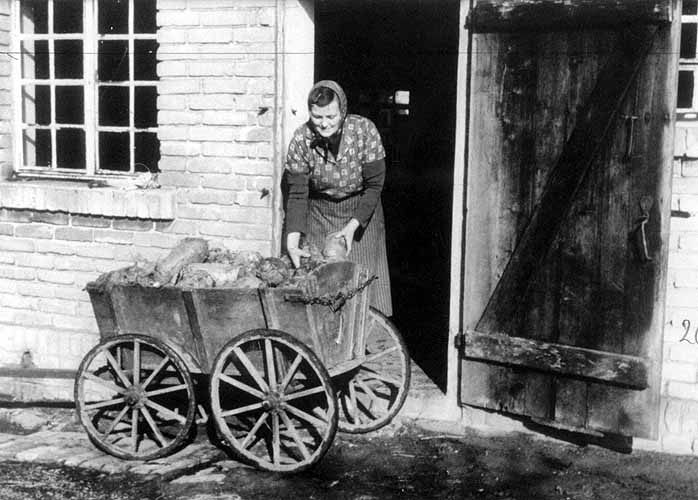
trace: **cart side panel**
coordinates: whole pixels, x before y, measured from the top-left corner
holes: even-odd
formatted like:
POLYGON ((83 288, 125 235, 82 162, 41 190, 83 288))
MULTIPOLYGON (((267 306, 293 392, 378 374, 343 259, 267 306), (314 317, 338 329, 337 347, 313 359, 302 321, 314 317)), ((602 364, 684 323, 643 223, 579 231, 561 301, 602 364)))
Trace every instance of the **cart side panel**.
MULTIPOLYGON (((370 329, 369 318, 369 307, 370 287, 364 290, 352 300, 356 309, 353 328, 355 333, 354 354, 354 359, 362 359, 366 354, 366 338, 369 327, 370 329)), ((367 269, 362 269, 359 275, 360 282, 363 283, 368 279, 370 274, 367 269)))
POLYGON ((322 349, 322 344, 319 340, 319 336, 315 330, 315 325, 311 320, 310 311, 311 307, 302 302, 303 292, 296 289, 285 288, 268 290, 268 296, 270 300, 265 301, 269 304, 267 316, 276 324, 275 328, 290 334, 313 350, 326 367, 329 363, 322 349))
MULTIPOLYGON (((252 329, 263 328, 267 327, 261 305, 257 289, 201 289, 190 290, 197 317, 199 331, 207 353, 208 353, 209 365, 225 344, 234 337, 252 329)), ((206 366, 204 370, 209 371, 211 366, 206 366)))
POLYGON ((117 334, 118 330, 117 323, 109 293, 103 290, 92 288, 88 285, 87 289, 90 299, 100 334, 100 338, 104 340, 117 334))
MULTIPOLYGON (((364 289, 350 299, 337 311, 333 311, 330 307, 323 305, 312 305, 313 322, 316 326, 319 341, 321 345, 322 358, 329 368, 348 362, 363 355, 363 346, 357 350, 356 346, 363 343, 363 332, 365 311, 367 304, 363 297, 367 295, 368 289, 364 289)), ((321 296, 331 295, 339 290, 354 290, 366 280, 366 273, 357 265, 348 261, 325 264, 314 273, 316 278, 314 289, 310 291, 312 295, 321 296)))
POLYGON ((351 315, 348 309, 349 301, 339 311, 333 312, 328 306, 318 305, 314 305, 309 308, 309 312, 320 347, 319 353, 328 370, 343 362, 348 361, 352 358, 351 339, 347 334, 347 329, 346 324, 351 315))
POLYGON ((291 288, 277 288, 264 290, 216 289, 192 289, 191 294, 197 315, 199 329, 207 352, 211 361, 227 341, 246 331, 259 328, 277 329, 289 334, 312 349, 324 364, 329 368, 342 361, 350 359, 351 350, 333 348, 333 342, 344 338, 338 331, 340 313, 335 314, 326 306, 309 306, 302 301, 303 291, 291 288), (335 350, 341 351, 340 355, 334 354, 335 350))
POLYGON ((120 333, 136 333, 156 338, 166 343, 178 352, 185 360, 190 369, 195 371, 200 364, 199 347, 193 335, 183 295, 183 290, 171 287, 154 288, 137 286, 114 286, 111 291, 111 301, 117 325, 120 333))

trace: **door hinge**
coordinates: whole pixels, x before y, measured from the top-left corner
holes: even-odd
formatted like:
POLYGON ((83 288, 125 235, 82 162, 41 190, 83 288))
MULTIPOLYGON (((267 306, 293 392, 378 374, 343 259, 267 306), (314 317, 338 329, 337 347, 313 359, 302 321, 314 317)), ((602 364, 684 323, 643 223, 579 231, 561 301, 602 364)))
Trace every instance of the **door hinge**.
POLYGON ((464 332, 460 331, 459 331, 454 338, 454 347, 459 350, 463 349, 465 346, 465 336, 464 332))

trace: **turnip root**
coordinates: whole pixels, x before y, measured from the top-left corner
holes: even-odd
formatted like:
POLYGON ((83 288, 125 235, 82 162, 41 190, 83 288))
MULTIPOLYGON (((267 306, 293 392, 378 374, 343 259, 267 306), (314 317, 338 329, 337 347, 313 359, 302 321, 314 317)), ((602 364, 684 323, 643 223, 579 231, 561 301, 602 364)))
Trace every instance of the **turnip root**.
POLYGON ((322 254, 328 261, 346 260, 347 256, 347 246, 344 237, 338 237, 334 234, 330 234, 325 240, 325 244, 323 249, 322 254))
POLYGON ((176 281, 183 267, 190 263, 203 262, 208 255, 208 244, 206 240, 199 238, 185 238, 165 257, 157 261, 153 274, 153 278, 155 286, 168 284, 176 281))
POLYGON ((261 287, 265 284, 260 279, 252 276, 247 276, 240 278, 231 284, 229 288, 244 289, 256 289, 261 287))
POLYGON ((238 279, 240 272, 240 266, 229 264, 206 262, 208 263, 196 263, 188 264, 182 271, 180 280, 177 283, 178 286, 196 287, 196 283, 200 282, 199 287, 226 287, 238 279))
POLYGON ((291 276, 291 270, 285 261, 279 258, 270 257, 262 260, 258 265, 256 276, 269 286, 274 287, 278 286, 285 281, 291 276))

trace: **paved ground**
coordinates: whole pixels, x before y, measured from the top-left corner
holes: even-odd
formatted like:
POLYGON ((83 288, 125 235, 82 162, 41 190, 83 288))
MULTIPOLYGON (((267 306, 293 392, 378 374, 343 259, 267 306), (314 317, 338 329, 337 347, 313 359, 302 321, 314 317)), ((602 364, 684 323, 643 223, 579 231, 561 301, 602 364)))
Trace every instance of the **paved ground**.
MULTIPOLYGON (((71 409, 41 408, 25 408, 21 409, 0 409, 0 460, 62 465, 111 474, 132 474, 150 479, 155 478, 172 478, 208 467, 221 468, 240 467, 237 463, 230 460, 225 452, 210 444, 204 430, 200 429, 196 441, 175 454, 145 463, 137 461, 125 461, 105 454, 92 445, 77 421, 71 409)), ((417 365, 412 364, 410 395, 395 423, 382 431, 368 436, 392 434, 402 426, 402 422, 419 418, 431 409, 433 405, 425 402, 431 399, 444 399, 443 395, 417 365)))
POLYGON ((106 455, 92 445, 84 432, 74 431, 41 431, 36 433, 20 436, 12 434, 0 434, 0 460, 39 463, 56 464, 87 469, 111 474, 128 473, 144 476, 174 477, 226 458, 225 453, 206 442, 195 442, 177 453, 166 458, 145 463, 138 461, 126 461, 106 455))
POLYGON ((698 496, 698 457, 683 457, 636 451, 628 455, 590 446, 582 447, 523 434, 494 437, 459 428, 455 424, 418 418, 438 412, 440 395, 420 370, 415 369, 411 395, 400 417, 381 431, 361 436, 339 435, 323 460, 313 470, 300 474, 284 475, 261 472, 236 462, 208 441, 204 432, 191 444, 172 456, 146 463, 123 461, 104 454, 95 448, 78 426, 72 410, 51 408, 0 409, 0 500, 186 500, 326 499, 376 500, 393 499, 566 500, 695 500, 698 496))
POLYGON ((234 461, 206 442, 196 442, 173 456, 149 463, 125 462, 104 455, 94 449, 82 433, 65 430, 47 430, 23 436, 9 433, 0 434, 0 497, 4 500, 186 500, 326 499, 376 500, 393 499, 564 500, 695 500, 698 496, 698 461, 693 457, 681 457, 644 452, 622 454, 595 447, 579 447, 519 434, 492 438, 472 432, 454 433, 439 431, 433 422, 403 423, 364 437, 340 435, 322 462, 312 470, 301 474, 284 475, 261 472, 234 461))

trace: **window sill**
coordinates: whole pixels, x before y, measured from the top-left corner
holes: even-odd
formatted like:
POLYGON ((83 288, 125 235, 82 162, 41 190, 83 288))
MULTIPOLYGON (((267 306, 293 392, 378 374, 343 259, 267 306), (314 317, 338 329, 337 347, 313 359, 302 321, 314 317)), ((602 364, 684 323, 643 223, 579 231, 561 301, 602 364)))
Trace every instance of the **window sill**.
POLYGON ((30 179, 32 180, 14 180, 0 181, 0 208, 6 208, 45 211, 56 211, 80 214, 163 220, 175 219, 176 201, 176 190, 172 188, 148 189, 133 189, 129 190, 117 187, 101 187, 91 188, 87 184, 79 182, 30 179))

